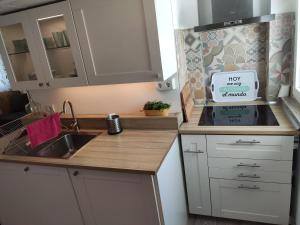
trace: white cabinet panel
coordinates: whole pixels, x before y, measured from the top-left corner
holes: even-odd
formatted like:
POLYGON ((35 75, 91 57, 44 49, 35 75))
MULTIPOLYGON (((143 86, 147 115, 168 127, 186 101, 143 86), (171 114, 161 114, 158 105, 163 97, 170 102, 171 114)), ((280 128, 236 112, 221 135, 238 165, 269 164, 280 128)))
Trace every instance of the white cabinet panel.
POLYGON ((157 174, 157 181, 158 187, 157 194, 159 194, 161 203, 164 223, 164 225, 186 225, 188 221, 188 217, 187 213, 185 191, 183 177, 183 172, 181 164, 180 150, 179 146, 178 139, 176 139, 171 148, 168 154, 164 160, 157 174))
POLYGON ((32 89, 36 89, 40 88, 45 79, 43 72, 43 65, 39 62, 40 58, 37 50, 35 46, 33 31, 33 27, 30 20, 25 12, 18 12, 10 15, 0 16, 0 29, 1 33, 0 42, 0 49, 4 64, 8 74, 8 78, 10 82, 12 89, 17 90, 32 89))
POLYGON ((207 215, 211 215, 210 187, 209 186, 208 170, 206 148, 206 140, 205 136, 195 135, 182 135, 182 146, 184 161, 185 172, 188 197, 189 208, 189 212, 193 214, 207 215))
POLYGON ((260 136, 228 135, 207 135, 207 149, 209 157, 224 157, 233 158, 256 159, 284 160, 292 160, 293 154, 293 150, 294 136, 260 136))
POLYGON ((283 184, 267 183, 255 182, 239 181, 216 179, 210 179, 211 188, 212 210, 212 216, 246 220, 284 225, 289 225, 290 194, 291 192, 291 184, 283 184))
POLYGON ((70 173, 86 225, 97 225, 101 224, 110 225, 115 225, 119 224, 126 225, 159 225, 159 219, 151 176, 147 175, 112 172, 101 171, 79 170, 69 169, 70 173))
POLYGON ((287 183, 291 183, 292 171, 292 161, 284 161, 262 160, 236 159, 227 158, 208 158, 209 170, 209 176, 212 178, 219 178, 235 180, 244 180, 255 181, 270 182, 287 183))
POLYGON ((159 0, 155 1, 141 0, 87 0, 83 1, 79 0, 70 0, 71 5, 82 51, 89 81, 90 84, 101 84, 124 83, 150 81, 155 81, 165 79, 175 74, 177 70, 175 44, 170 0, 159 0))
POLYGON ((7 15, 0 17, 0 28, 1 32, 0 49, 8 73, 8 77, 13 88, 17 90, 26 90, 52 88, 87 85, 87 79, 74 22, 70 6, 67 1, 52 4, 7 15))
POLYGON ((70 87, 87 85, 87 79, 76 31, 70 6, 68 2, 65 1, 36 8, 30 10, 30 19, 35 26, 31 26, 33 27, 35 42, 41 59, 45 59, 43 63, 45 77, 46 75, 45 87, 55 88, 62 87, 70 87))
POLYGON ((1 225, 18 225, 22 224, 39 225, 55 225, 59 224, 70 225, 83 225, 83 223, 71 182, 66 169, 62 168, 47 167, 8 163, 0 163, 0 199, 1 225))

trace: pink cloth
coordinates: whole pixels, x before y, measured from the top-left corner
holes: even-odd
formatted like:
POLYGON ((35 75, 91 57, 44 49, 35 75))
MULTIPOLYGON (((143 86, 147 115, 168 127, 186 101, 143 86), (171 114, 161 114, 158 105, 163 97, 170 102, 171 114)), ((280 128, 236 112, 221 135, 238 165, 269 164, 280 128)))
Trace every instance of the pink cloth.
POLYGON ((61 128, 60 115, 58 112, 47 117, 37 121, 27 126, 27 132, 32 149, 33 148, 46 142, 56 137, 60 134, 62 129, 61 128))

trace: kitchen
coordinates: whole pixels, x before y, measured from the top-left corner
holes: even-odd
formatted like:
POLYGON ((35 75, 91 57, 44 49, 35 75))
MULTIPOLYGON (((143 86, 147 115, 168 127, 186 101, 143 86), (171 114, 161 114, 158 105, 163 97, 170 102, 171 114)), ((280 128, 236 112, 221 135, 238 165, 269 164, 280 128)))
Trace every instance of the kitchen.
POLYGON ((7 77, 7 88, 27 94, 29 103, 26 107, 29 114, 1 127, 0 151, 0 225, 103 224, 147 224, 151 225, 220 224, 244 223, 299 224, 299 174, 297 149, 299 124, 298 88, 297 41, 297 1, 265 0, 261 1, 173 0, 105 0, 101 1, 91 0, 45 1, 28 1, 28 5, 22 1, 0 1, 0 28, 1 32, 0 51, 7 77), (33 148, 34 141, 40 141, 44 134, 56 137, 33 148), (53 128, 55 124, 60 124, 58 131, 53 128))

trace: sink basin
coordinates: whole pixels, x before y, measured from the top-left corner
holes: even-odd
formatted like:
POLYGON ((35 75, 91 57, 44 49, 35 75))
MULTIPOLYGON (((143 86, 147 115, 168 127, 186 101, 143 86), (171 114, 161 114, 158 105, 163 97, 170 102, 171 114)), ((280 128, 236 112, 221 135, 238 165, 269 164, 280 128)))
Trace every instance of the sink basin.
POLYGON ((77 133, 62 133, 60 136, 37 147, 33 149, 28 144, 28 140, 27 136, 23 136, 7 147, 3 154, 8 155, 12 155, 29 156, 35 157, 58 158, 62 158, 66 159, 69 158, 77 152, 81 148, 95 137, 98 136, 93 134, 77 133))

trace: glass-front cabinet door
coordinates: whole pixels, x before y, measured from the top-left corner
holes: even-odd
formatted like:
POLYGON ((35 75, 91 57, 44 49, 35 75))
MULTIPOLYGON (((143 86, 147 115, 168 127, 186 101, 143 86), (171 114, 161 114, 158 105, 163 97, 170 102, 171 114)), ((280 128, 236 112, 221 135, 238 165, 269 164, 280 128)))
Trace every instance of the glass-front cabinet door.
POLYGON ((3 56, 3 60, 7 71, 9 80, 12 88, 18 90, 35 89, 42 88, 44 79, 42 73, 42 67, 38 62, 39 58, 38 54, 35 49, 33 39, 32 33, 29 21, 24 13, 15 13, 9 15, 0 17, 0 32, 1 36, 0 41, 0 50, 3 56))
POLYGON ((87 80, 79 45, 76 32, 75 27, 69 5, 67 2, 61 2, 59 3, 53 4, 31 10, 31 16, 35 23, 34 30, 37 45, 41 45, 39 47, 41 58, 46 58, 45 70, 46 80, 46 86, 51 87, 83 86, 87 84, 87 80))

